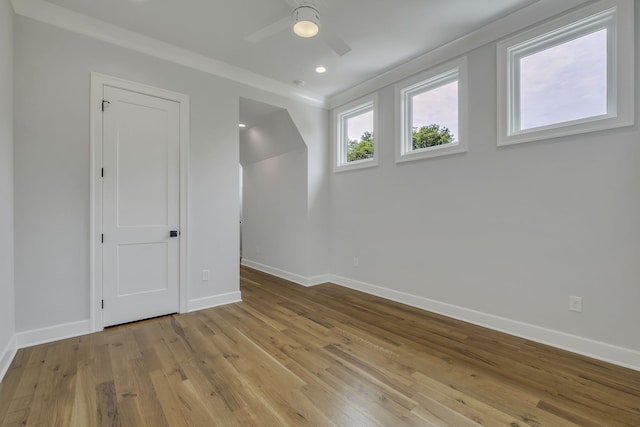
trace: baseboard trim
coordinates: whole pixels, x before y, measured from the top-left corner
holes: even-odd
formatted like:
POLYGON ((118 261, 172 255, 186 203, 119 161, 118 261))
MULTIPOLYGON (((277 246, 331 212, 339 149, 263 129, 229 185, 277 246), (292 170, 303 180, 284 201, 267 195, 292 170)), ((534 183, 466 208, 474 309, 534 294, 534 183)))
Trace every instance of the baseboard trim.
POLYGON ((17 347, 22 348, 75 337, 91 333, 90 321, 88 320, 79 321, 26 331, 16 333, 17 347))
POLYGON ((294 273, 289 272, 275 267, 270 266, 246 259, 242 259, 242 265, 273 275, 306 287, 313 286, 328 281, 329 275, 315 276, 310 278, 294 273))
POLYGON ((3 379, 8 370, 11 364, 14 359, 17 349, 16 337, 17 336, 13 335, 0 355, 0 383, 3 379))
POLYGON ((197 299, 189 300, 188 303, 188 312, 191 312, 219 306, 243 301, 242 300, 240 291, 236 291, 219 295, 211 296, 197 299))
POLYGON ((318 285, 330 282, 331 278, 330 274, 324 274, 322 275, 312 276, 307 278, 308 284, 309 287, 318 285))
MULTIPOLYGON (((640 371, 640 352, 633 350, 509 319, 426 298, 331 274, 321 275, 308 278, 243 259, 242 265, 306 286, 330 282, 349 288, 478 325, 509 334, 555 347, 635 370, 640 371), (291 276, 296 276, 299 280, 291 280, 291 276)), ((0 355, 0 383, 12 362, 18 349, 31 346, 79 336, 91 333, 89 319, 55 326, 16 333, 0 355)), ((188 301, 189 312, 242 301, 240 291, 188 301)))
POLYGON ((640 371, 640 352, 578 336, 533 325, 469 309, 390 289, 335 275, 330 275, 331 282, 339 285, 432 312, 530 340, 635 370, 640 371))
MULTIPOLYGON (((16 333, 11 339, 1 354, 0 352, 0 382, 2 381, 12 362, 18 349, 52 342, 66 339, 88 334, 92 332, 90 326, 90 319, 58 325, 16 333)), ((188 306, 189 312, 241 301, 241 293, 238 291, 189 301, 188 306)))

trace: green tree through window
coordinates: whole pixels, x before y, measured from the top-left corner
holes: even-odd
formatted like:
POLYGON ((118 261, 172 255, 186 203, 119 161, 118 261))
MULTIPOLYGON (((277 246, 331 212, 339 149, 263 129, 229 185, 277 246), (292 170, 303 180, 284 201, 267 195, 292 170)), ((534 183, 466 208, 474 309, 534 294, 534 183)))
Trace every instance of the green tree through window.
MULTIPOLYGON (((412 145, 414 150, 447 144, 454 142, 454 136, 447 127, 441 127, 437 124, 432 124, 427 126, 423 126, 418 129, 414 129, 412 133, 412 145)), ((372 132, 365 131, 359 140, 349 140, 347 148, 347 161, 350 162, 360 160, 368 159, 373 157, 374 149, 374 137, 372 132)))
POLYGON ((355 140, 349 140, 347 148, 347 161, 350 162, 360 160, 368 159, 373 157, 374 153, 374 144, 373 146, 374 139, 373 132, 364 132, 359 141, 355 140))
POLYGON ((412 147, 414 150, 452 143, 454 141, 454 137, 448 128, 443 126, 442 128, 437 124, 432 124, 427 126, 423 126, 418 129, 414 129, 412 133, 412 147))

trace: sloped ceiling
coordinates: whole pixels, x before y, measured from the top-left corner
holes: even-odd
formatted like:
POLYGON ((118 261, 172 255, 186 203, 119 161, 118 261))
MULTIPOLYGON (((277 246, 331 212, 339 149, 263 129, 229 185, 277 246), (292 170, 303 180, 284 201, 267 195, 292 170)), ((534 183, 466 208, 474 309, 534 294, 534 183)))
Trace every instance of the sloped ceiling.
POLYGON ((240 98, 240 116, 247 127, 240 131, 240 164, 244 166, 264 160, 289 152, 306 148, 304 141, 287 110, 249 99, 240 98))

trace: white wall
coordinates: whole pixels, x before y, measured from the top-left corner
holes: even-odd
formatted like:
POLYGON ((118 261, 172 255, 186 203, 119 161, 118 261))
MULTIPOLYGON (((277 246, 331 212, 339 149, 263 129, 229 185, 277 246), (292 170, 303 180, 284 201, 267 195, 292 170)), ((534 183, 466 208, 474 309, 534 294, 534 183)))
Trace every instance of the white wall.
POLYGON ((13 260, 14 256, 13 241, 13 100, 13 12, 9 0, 0 0, 0 237, 0 380, 2 376, 4 351, 14 336, 15 326, 13 260))
POLYGON ((330 171, 330 163, 329 159, 330 147, 328 143, 329 137, 329 116, 327 111, 313 111, 307 107, 310 113, 305 120, 300 119, 293 113, 293 118, 305 141, 308 148, 307 153, 307 197, 308 223, 307 228, 308 236, 306 253, 307 257, 307 275, 311 283, 320 283, 329 280, 325 276, 330 270, 330 258, 329 254, 330 236, 330 205, 331 201, 330 194, 331 190, 329 177, 330 171), (320 126, 314 129, 314 122, 320 126))
POLYGON ((327 112, 316 109, 288 109, 266 115, 260 122, 240 134, 240 161, 245 167, 243 233, 243 261, 249 265, 277 274, 304 284, 325 280, 328 268, 328 179, 327 112))
POLYGON ((243 257, 245 261, 250 261, 305 277, 307 276, 307 261, 306 257, 307 231, 307 148, 301 148, 258 162, 243 165, 243 257))
POLYGON ((331 175, 331 271, 336 275, 404 293, 635 350, 640 350, 640 310, 636 309, 640 296, 640 262, 640 133, 637 126, 502 148, 496 148, 496 47, 494 42, 469 53, 470 98, 470 137, 468 153, 400 164, 394 164, 394 91, 391 85, 379 91, 380 117, 380 167, 331 175), (584 311, 580 314, 568 311, 569 295, 584 297, 584 311), (353 267, 353 256, 359 257, 360 267, 353 267))
MULTIPOLYGON (((328 111, 306 105, 295 106, 292 102, 288 101, 280 105, 286 108, 296 129, 307 148, 307 241, 305 250, 306 262, 306 273, 305 280, 313 283, 324 280, 330 270, 329 261, 329 207, 330 201, 329 160, 330 147, 328 143, 329 117, 328 111)), ((254 95, 250 98, 267 103, 275 103, 267 98, 259 98, 254 95)))
POLYGON ((193 300, 237 291, 239 286, 238 185, 238 104, 240 96, 254 98, 287 108, 314 128, 320 126, 327 112, 203 73, 23 18, 17 18, 15 37, 16 61, 16 144, 15 148, 16 240, 16 324, 19 332, 88 318, 89 278, 89 108, 90 71, 94 71, 187 94, 191 99, 191 132, 189 216, 189 297, 193 300), (200 272, 203 268, 211 270, 211 281, 202 283, 200 272))

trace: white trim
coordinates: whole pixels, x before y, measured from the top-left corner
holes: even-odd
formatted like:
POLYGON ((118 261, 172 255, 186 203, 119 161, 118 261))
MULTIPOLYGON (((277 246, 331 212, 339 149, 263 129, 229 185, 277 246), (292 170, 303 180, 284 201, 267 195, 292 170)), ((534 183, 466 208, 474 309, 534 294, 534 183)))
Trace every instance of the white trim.
POLYGON ((17 336, 13 335, 0 355, 0 383, 1 383, 9 368, 16 354, 17 350, 17 342, 16 337, 17 336))
POLYGON ((349 288, 425 310, 481 326, 583 355, 632 369, 640 371, 640 351, 625 348, 566 333, 545 328, 506 318, 493 315, 395 290, 331 274, 331 282, 349 288))
MULTIPOLYGON (((190 161, 190 100, 188 96, 182 95, 183 97, 180 103, 180 208, 180 264, 179 279, 180 283, 179 290, 179 305, 180 313, 188 312, 188 287, 189 279, 188 275, 189 261, 188 243, 190 235, 188 224, 189 206, 189 183, 190 161)), ((181 94, 176 94, 177 96, 181 96, 181 94)))
POLYGON ((90 293, 89 308, 91 328, 92 331, 99 331, 103 329, 101 299, 102 301, 102 245, 99 237, 102 221, 102 181, 101 177, 102 159, 102 119, 101 108, 98 104, 98 100, 103 96, 103 85, 95 83, 93 73, 91 77, 90 112, 90 293))
POLYGON ((324 107, 326 103, 325 97, 306 91, 301 90, 287 84, 180 47, 122 28, 51 3, 43 0, 12 0, 13 8, 16 14, 55 26, 76 33, 139 52, 197 70, 214 75, 314 106, 324 107))
POLYGON ((233 303, 242 302, 241 295, 240 291, 237 291, 228 293, 190 300, 188 302, 188 312, 191 312, 215 307, 233 303))
POLYGON ((378 166, 380 155, 380 140, 379 126, 378 93, 373 93, 334 109, 332 116, 332 131, 333 169, 334 173, 378 166), (353 117, 370 112, 368 111, 373 111, 373 157, 366 159, 346 162, 347 150, 345 138, 347 132, 344 126, 346 121, 353 117))
POLYGON ((305 286, 311 287, 316 286, 322 284, 329 283, 331 280, 331 275, 329 274, 322 274, 320 275, 307 277, 307 285, 305 286))
POLYGON ((242 259, 241 265, 252 268, 292 282, 302 286, 309 287, 328 282, 330 277, 328 274, 309 277, 304 276, 277 268, 246 259, 242 259))
POLYGON ((498 146, 503 146, 603 130, 633 125, 635 120, 634 105, 635 84, 634 35, 634 9, 633 0, 603 0, 560 17, 535 28, 518 34, 497 44, 498 108, 498 146), (546 46, 552 47, 558 42, 569 41, 578 35, 587 35, 594 31, 608 29, 607 66, 607 113, 530 129, 520 129, 520 114, 517 100, 519 95, 518 87, 519 77, 517 69, 517 58, 522 54, 526 55, 546 46))
POLYGON ((491 23, 479 29, 434 49, 418 57, 373 78, 328 98, 327 103, 330 109, 365 95, 379 90, 431 67, 435 64, 444 62, 507 36, 512 33, 536 23, 557 15, 591 0, 565 0, 561 2, 554 0, 539 0, 531 4, 491 23))
POLYGON ((431 69, 396 84, 395 89, 396 128, 395 159, 396 163, 436 157, 452 154, 464 153, 468 151, 468 111, 469 107, 468 86, 468 65, 467 56, 463 57, 431 69), (420 94, 436 89, 442 85, 441 78, 448 82, 458 81, 458 117, 457 142, 418 150, 412 150, 411 136, 409 134, 411 125, 409 121, 412 117, 412 106, 408 104, 407 96, 424 89, 420 94))
POLYGON ((103 87, 110 86, 145 94, 177 102, 180 106, 180 242, 180 258, 179 309, 181 313, 187 312, 188 308, 187 288, 188 284, 188 187, 190 126, 189 97, 186 95, 134 82, 93 72, 91 76, 90 135, 90 243, 90 317, 91 331, 95 332, 103 329, 101 301, 102 297, 102 246, 100 237, 102 232, 102 179, 101 175, 102 161, 102 113, 103 87))
POLYGON ((17 348, 23 348, 56 341, 88 334, 92 332, 90 328, 91 324, 89 320, 80 321, 68 323, 32 330, 16 333, 17 348))
POLYGON ((14 359, 18 349, 84 335, 91 333, 91 323, 88 319, 82 321, 74 322, 21 332, 14 334, 0 356, 0 383, 3 380, 11 364, 14 359))

